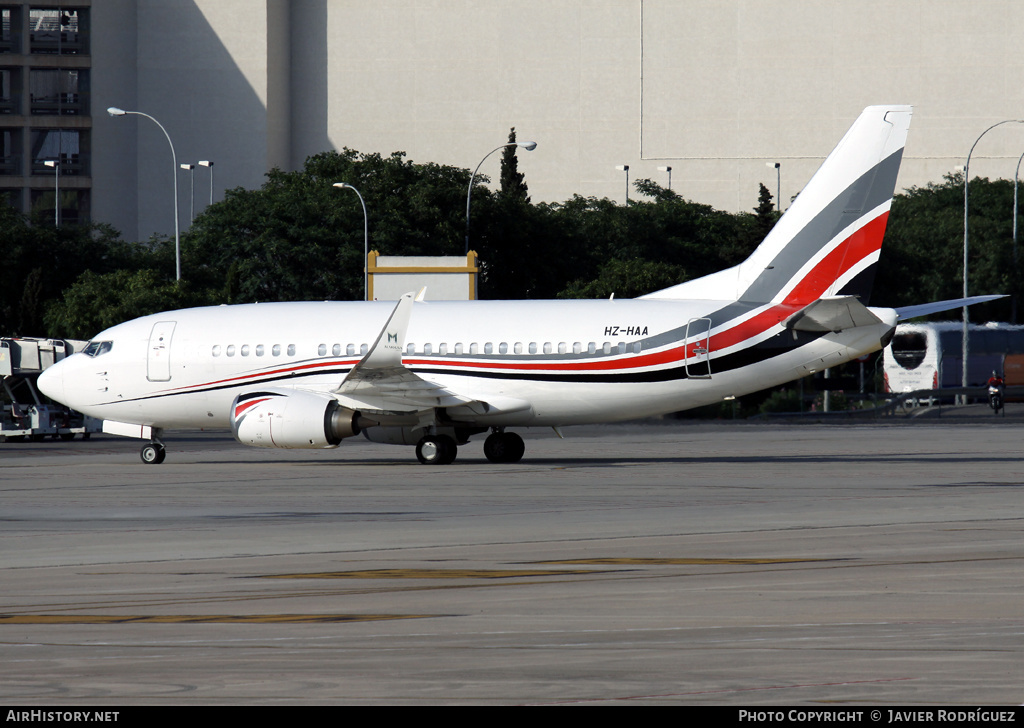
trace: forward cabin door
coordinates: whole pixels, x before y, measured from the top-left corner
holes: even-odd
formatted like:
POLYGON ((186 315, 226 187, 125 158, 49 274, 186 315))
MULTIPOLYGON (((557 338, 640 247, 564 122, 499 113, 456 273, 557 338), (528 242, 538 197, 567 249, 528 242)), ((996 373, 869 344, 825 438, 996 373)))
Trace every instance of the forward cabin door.
POLYGON ((171 381, 171 364, 170 359, 172 334, 176 325, 175 321, 162 321, 154 324, 148 344, 147 371, 147 380, 153 382, 171 381))

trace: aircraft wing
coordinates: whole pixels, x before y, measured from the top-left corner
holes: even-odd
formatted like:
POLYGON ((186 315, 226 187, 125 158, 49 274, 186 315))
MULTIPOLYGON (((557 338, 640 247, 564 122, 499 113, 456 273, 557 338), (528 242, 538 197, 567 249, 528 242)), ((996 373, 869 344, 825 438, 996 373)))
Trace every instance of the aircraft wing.
POLYGON ((412 292, 401 297, 391 315, 367 353, 352 369, 333 393, 340 403, 347 407, 368 413, 385 414, 409 414, 434 408, 473 404, 475 400, 460 395, 420 377, 402 364, 402 355, 415 298, 412 292))

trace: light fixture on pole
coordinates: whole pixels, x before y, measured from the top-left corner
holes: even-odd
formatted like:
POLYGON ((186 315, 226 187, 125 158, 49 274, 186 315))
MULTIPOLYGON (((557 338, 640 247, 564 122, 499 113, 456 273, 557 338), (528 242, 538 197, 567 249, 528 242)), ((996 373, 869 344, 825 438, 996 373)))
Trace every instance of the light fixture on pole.
POLYGON ((332 184, 334 187, 342 189, 351 189, 356 193, 362 206, 364 217, 364 254, 363 258, 364 276, 364 301, 368 299, 368 218, 365 203, 362 196, 357 188, 347 183, 341 182, 332 184))
POLYGON ((671 192, 672 188, 672 166, 660 166, 656 168, 659 171, 668 173, 668 188, 671 192))
MULTIPOLYGON (((1013 253, 1013 276, 1012 278, 1015 282, 1014 288, 1016 288, 1016 284, 1018 272, 1018 253, 1017 240, 1018 218, 1018 202, 1019 172, 1022 160, 1024 160, 1024 153, 1018 159, 1015 173, 1014 192, 1013 222, 1012 227, 1013 253)), ((1011 299, 1011 324, 1016 324, 1017 320, 1017 294, 1015 290, 1011 299)))
MULTIPOLYGON (((993 124, 980 134, 970 149, 964 168, 964 217, 963 226, 964 230, 963 249, 963 299, 968 298, 968 193, 969 169, 970 160, 975 147, 988 132, 997 127, 1009 123, 1024 123, 1024 120, 1016 120, 1010 119, 993 124)), ((968 385, 969 323, 968 305, 965 301, 962 311, 962 377, 961 386, 965 389, 968 385)), ((964 393, 961 397, 961 404, 966 404, 968 397, 964 393)))
POLYGON ((60 172, 60 160, 48 160, 43 162, 44 165, 55 169, 55 204, 54 208, 55 222, 55 227, 60 227, 60 194, 59 190, 60 172))
POLYGON ((190 226, 192 221, 194 221, 194 211, 195 207, 194 202, 194 173, 195 165, 189 164, 180 164, 179 167, 183 170, 189 171, 190 177, 190 226))
POLYGON ((209 168, 210 172, 210 200, 209 204, 213 205, 214 197, 214 162, 207 160, 200 160, 197 165, 204 167, 209 168))
POLYGON ((180 281, 181 277, 180 246, 180 233, 178 213, 177 173, 178 165, 173 144, 168 133, 161 123, 151 116, 145 113, 137 111, 129 111, 110 106, 107 110, 109 115, 113 117, 122 117, 126 115, 136 115, 145 117, 156 123, 166 137, 172 153, 172 176, 174 205, 175 247, 176 280, 180 281))
POLYGON ((776 169, 777 175, 777 191, 776 195, 777 205, 777 211, 781 212, 781 163, 777 162, 767 162, 765 166, 776 169))
POLYGON ((480 168, 484 162, 490 155, 499 150, 509 147, 519 147, 532 152, 537 146, 536 141, 529 141, 527 142, 517 142, 504 144, 497 147, 488 153, 483 157, 471 176, 467 192, 466 215, 465 250, 467 256, 469 252, 469 236, 470 216, 471 194, 475 177, 480 168))
POLYGON ((625 181, 626 201, 628 204, 629 198, 629 165, 618 165, 614 168, 619 171, 623 171, 625 174, 625 181))

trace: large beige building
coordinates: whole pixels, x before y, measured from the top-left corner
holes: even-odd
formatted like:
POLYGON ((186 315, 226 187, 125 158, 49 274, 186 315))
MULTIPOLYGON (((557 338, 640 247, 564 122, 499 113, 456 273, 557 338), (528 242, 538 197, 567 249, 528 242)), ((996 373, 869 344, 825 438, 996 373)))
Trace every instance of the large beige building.
MULTIPOLYGON (((536 140, 537 150, 518 154, 534 201, 562 201, 575 194, 625 200, 628 181, 647 176, 671 187, 688 198, 730 210, 752 210, 759 182, 780 189, 783 205, 796 194, 865 105, 910 102, 916 110, 899 185, 924 185, 961 166, 978 135, 995 122, 1024 117, 1024 4, 1015 0, 380 0, 98 0, 0 2, 0 188, 21 207, 52 205, 53 157, 64 161, 65 212, 112 223, 132 239, 173 231, 171 148, 157 125, 141 116, 109 117, 107 106, 145 112, 164 124, 181 164, 212 160, 216 198, 229 186, 258 187, 269 167, 299 168, 308 154, 347 147, 366 152, 406 151, 410 159, 473 168, 516 127, 519 140, 536 140)), ((1024 147, 1024 125, 1007 124, 987 135, 972 157, 971 174, 1011 178, 1024 147)), ((210 169, 177 172, 182 228, 187 227, 191 178, 198 212, 210 196, 210 169)), ((498 154, 480 172, 497 177, 498 154)))

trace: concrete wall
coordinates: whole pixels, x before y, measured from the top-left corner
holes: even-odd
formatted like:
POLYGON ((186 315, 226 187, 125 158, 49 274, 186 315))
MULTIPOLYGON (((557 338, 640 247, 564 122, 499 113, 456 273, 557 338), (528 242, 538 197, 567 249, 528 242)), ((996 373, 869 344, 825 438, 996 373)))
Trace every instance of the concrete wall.
MULTIPOLYGON (((519 140, 537 140, 537 151, 518 153, 534 201, 563 201, 575 194, 624 200, 627 179, 615 166, 630 165, 629 181, 645 176, 667 185, 661 166, 672 166, 672 187, 689 198, 728 210, 752 210, 762 181, 775 193, 775 162, 780 162, 783 207, 798 192, 864 106, 880 103, 914 103, 915 115, 899 185, 906 187, 938 181, 963 160, 980 132, 999 120, 1024 117, 1024 64, 1017 45, 1024 32, 1024 4, 1010 0, 682 0, 518 0, 514 2, 463 0, 107 0, 94 6, 95 219, 115 222, 129 237, 171 232, 169 151, 158 129, 145 119, 109 119, 101 111, 111 104, 145 111, 162 120, 174 140, 180 161, 215 160, 218 197, 226 186, 258 187, 270 166, 300 167, 307 155, 348 146, 363 152, 405 151, 413 161, 452 164, 472 169, 516 127, 519 140)), ((991 133, 974 153, 972 174, 1010 178, 1024 147, 1024 126, 1008 125, 991 133)), ((197 203, 209 197, 205 170, 196 170, 197 203)), ((501 162, 494 154, 480 172, 496 179, 501 162)), ((187 179, 181 175, 182 211, 187 210, 187 179)))

